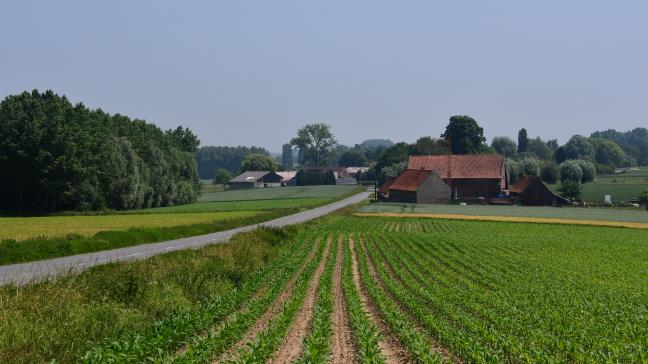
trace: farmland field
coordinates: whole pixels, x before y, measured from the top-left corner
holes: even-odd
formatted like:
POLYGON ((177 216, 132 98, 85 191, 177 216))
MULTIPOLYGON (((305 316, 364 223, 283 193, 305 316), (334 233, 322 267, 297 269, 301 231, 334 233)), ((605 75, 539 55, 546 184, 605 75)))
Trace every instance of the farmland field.
POLYGON ((377 203, 362 207, 359 211, 370 213, 404 213, 427 214, 445 214, 475 216, 529 217, 534 218, 544 218, 574 220, 590 220, 638 223, 648 223, 648 213, 644 208, 628 209, 594 208, 583 208, 565 207, 561 208, 547 207, 503 206, 469 205, 470 206, 450 205, 418 204, 388 203, 377 203))
POLYGON ((321 186, 301 186, 277 188, 256 189, 248 190, 232 190, 217 192, 213 192, 203 193, 199 200, 203 202, 208 201, 234 201, 257 200, 280 199, 307 198, 334 198, 342 194, 348 193, 358 188, 353 185, 323 185, 321 186))
POLYGON ((39 236, 56 237, 74 234, 85 236, 90 236, 102 231, 117 231, 143 227, 154 228, 160 228, 173 226, 210 223, 221 220, 248 217, 259 214, 255 211, 233 211, 229 212, 207 212, 163 214, 102 215, 98 216, 57 216, 53 217, 5 218, 0 218, 0 240, 9 239, 22 240, 39 236))
POLYGON ((359 189, 354 186, 310 186, 308 187, 278 188, 225 192, 214 192, 206 193, 213 201, 199 202, 192 204, 128 211, 101 211, 60 213, 48 216, 24 217, 0 217, 0 264, 10 264, 84 253, 205 234, 263 222, 329 203, 357 193, 359 189))
MULTIPOLYGON (((181 258, 182 252, 155 258, 158 269, 146 269, 150 261, 120 264, 96 268, 79 276, 23 289, 18 300, 15 290, 5 288, 0 294, 4 319, 0 321, 0 358, 11 363, 27 352, 34 361, 48 360, 102 362, 118 357, 123 362, 147 361, 184 363, 237 362, 427 362, 647 362, 648 331, 648 242, 642 230, 600 227, 395 218, 353 217, 342 212, 292 230, 268 242, 249 242, 245 249, 261 246, 274 252, 243 276, 217 275, 236 284, 208 283, 197 291, 206 299, 187 301, 185 287, 173 288, 179 276, 169 276, 167 285, 160 285, 159 269, 181 258), (126 290, 132 301, 122 302, 119 295, 91 298, 92 283, 116 272, 137 272, 137 284, 126 290), (156 322, 119 322, 119 329, 109 328, 108 317, 118 316, 120 311, 150 319, 158 306, 172 304, 166 300, 156 301, 159 291, 172 288, 177 301, 186 303, 183 310, 167 308, 156 322), (69 300, 64 311, 45 320, 30 320, 42 296, 62 294, 69 300), (55 326, 57 335, 44 335, 40 341, 31 342, 25 330, 34 335, 55 326), (85 327, 96 328, 91 334, 79 335, 85 327), (70 324, 58 326, 57 319, 70 324)), ((246 265, 243 245, 227 244, 237 264, 246 265)), ((194 266, 210 263, 203 250, 186 254, 199 256, 194 266)), ((211 247, 211 259, 222 259, 217 247, 211 247)), ((122 284, 118 275, 108 285, 122 284)), ((59 303, 53 302, 51 310, 56 311, 59 303)))

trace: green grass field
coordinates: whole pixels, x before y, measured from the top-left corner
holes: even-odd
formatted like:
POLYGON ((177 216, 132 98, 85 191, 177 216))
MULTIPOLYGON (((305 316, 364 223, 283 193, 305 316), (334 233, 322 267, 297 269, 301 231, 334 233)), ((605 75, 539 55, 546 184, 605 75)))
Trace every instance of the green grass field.
MULTIPOLYGON (((590 203, 603 204, 605 195, 611 195, 614 204, 622 202, 629 204, 631 199, 637 198, 642 191, 648 190, 648 168, 643 167, 635 171, 629 170, 626 173, 617 175, 606 175, 598 176, 594 182, 582 185, 582 200, 590 203)), ((559 184, 547 185, 554 193, 558 193, 559 184)))
POLYGON ((84 253, 205 234, 255 224, 326 204, 360 191, 356 188, 329 186, 311 186, 313 187, 295 188, 279 193, 280 188, 213 193, 225 195, 224 201, 199 202, 192 204, 131 211, 104 211, 62 214, 38 217, 0 217, 0 264, 10 264, 84 253), (233 200, 233 196, 239 196, 240 201, 233 200), (294 196, 287 199, 283 196, 294 196))
POLYGON ((628 209, 596 208, 585 208, 565 207, 561 208, 547 207, 512 206, 492 206, 472 205, 466 206, 450 205, 385 203, 376 203, 361 207, 360 212, 406 213, 437 214, 449 214, 479 216, 496 216, 519 217, 547 218, 581 220, 592 220, 648 223, 648 212, 644 208, 628 209))
POLYGON ((16 218, 0 218, 0 240, 8 239, 23 240, 41 236, 51 238, 64 236, 71 234, 86 236, 91 236, 101 231, 122 231, 135 228, 162 228, 183 225, 204 224, 226 219, 231 219, 249 217, 259 213, 255 211, 241 211, 211 212, 148 214, 116 215, 82 216, 59 216, 16 218))
POLYGON ((326 185, 324 186, 305 186, 293 187, 271 188, 265 188, 245 190, 231 190, 219 192, 209 192, 202 195, 199 200, 202 202, 225 201, 265 200, 272 199, 318 198, 334 198, 352 191, 356 190, 358 186, 348 185, 326 185))
POLYGON ((177 252, 142 261, 96 267, 84 273, 20 289, 0 288, 0 362, 104 362, 118 357, 120 362, 281 362, 335 363, 343 355, 351 355, 360 362, 381 363, 389 355, 394 362, 444 363, 593 362, 641 363, 647 361, 648 318, 648 247, 644 231, 618 228, 402 218, 353 217, 340 213, 288 230, 261 230, 235 238, 236 243, 210 247, 196 251, 177 252))

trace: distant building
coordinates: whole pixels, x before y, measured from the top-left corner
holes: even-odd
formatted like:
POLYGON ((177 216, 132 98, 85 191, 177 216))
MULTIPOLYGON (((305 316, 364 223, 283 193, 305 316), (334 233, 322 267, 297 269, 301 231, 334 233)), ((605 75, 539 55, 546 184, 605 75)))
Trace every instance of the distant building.
POLYGON ((291 170, 292 169, 294 165, 293 160, 293 150, 291 145, 287 143, 282 146, 282 165, 283 169, 287 170, 291 170))
POLYGON ((295 171, 284 171, 282 172, 275 172, 282 178, 281 182, 281 186, 295 186, 296 184, 296 177, 295 179, 297 172, 295 171))
MULTIPOLYGON (((391 202, 416 203, 425 203, 430 204, 449 203, 451 198, 450 189, 446 183, 440 178, 436 172, 429 170, 417 169, 419 170, 407 169, 396 179, 389 183, 387 189, 388 200, 391 202)), ((380 191, 381 194, 385 192, 382 187, 380 191)))
POLYGON ((228 184, 230 189, 248 189, 268 187, 280 187, 281 185, 282 177, 276 173, 271 171, 247 171, 230 180, 228 184))
POLYGON ((508 190, 508 176, 504 156, 500 155, 434 155, 430 156, 411 156, 406 170, 415 170, 434 171, 452 190, 452 196, 459 199, 484 198, 493 198, 502 195, 502 191, 508 190))
POLYGON ((568 200, 560 196, 555 195, 538 177, 525 175, 520 178, 515 185, 512 186, 509 191, 509 196, 521 204, 527 206, 548 206, 565 205, 569 203, 568 200))

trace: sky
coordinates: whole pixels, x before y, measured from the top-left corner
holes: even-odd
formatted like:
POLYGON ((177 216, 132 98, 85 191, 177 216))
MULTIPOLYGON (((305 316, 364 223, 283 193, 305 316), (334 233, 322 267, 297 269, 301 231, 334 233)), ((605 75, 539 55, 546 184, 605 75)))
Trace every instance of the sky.
POLYGON ((489 141, 495 136, 516 136, 519 128, 526 127, 531 137, 557 138, 563 143, 573 134, 587 135, 596 130, 612 128, 625 130, 648 125, 648 1, 379 1, 143 1, 20 1, 0 2, 0 99, 29 89, 51 90, 90 107, 146 120, 166 129, 182 124, 196 132, 203 145, 259 145, 276 152, 306 123, 327 122, 340 143, 351 145, 372 137, 411 142, 424 135, 440 136, 452 114, 470 114, 482 126, 489 141))

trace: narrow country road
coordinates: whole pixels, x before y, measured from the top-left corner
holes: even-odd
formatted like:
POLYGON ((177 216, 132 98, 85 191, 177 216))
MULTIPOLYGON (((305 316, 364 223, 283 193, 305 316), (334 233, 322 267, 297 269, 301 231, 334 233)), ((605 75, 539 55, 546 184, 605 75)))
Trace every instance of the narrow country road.
POLYGON ((260 226, 273 227, 281 227, 289 225, 302 223, 325 215, 347 206, 361 202, 369 196, 369 192, 363 192, 337 202, 295 214, 279 218, 262 223, 204 235, 178 239, 162 242, 138 245, 129 247, 51 259, 11 265, 0 266, 0 285, 10 284, 23 285, 30 283, 53 278, 59 275, 80 271, 93 266, 114 262, 143 259, 156 255, 183 249, 196 249, 209 244, 225 242, 237 233, 253 230, 260 226))

